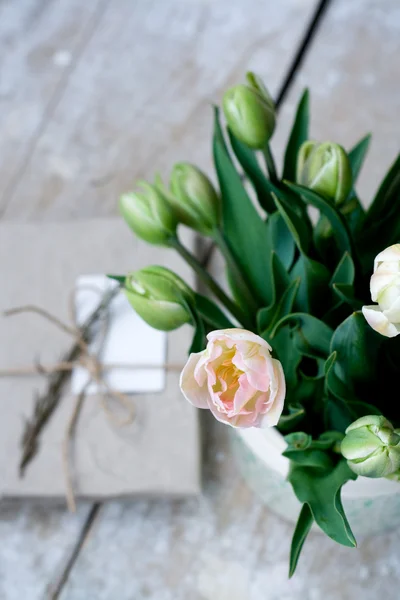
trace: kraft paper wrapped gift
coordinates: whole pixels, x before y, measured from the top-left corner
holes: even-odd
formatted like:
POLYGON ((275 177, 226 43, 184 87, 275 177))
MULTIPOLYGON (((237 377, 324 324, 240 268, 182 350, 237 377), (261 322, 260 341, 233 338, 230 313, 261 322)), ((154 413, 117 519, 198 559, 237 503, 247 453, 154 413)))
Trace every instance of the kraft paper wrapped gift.
MULTIPOLYGON (((149 388, 162 386, 162 391, 141 392, 128 395, 135 411, 135 420, 129 425, 114 424, 107 418, 98 393, 88 394, 84 401, 71 447, 73 482, 77 498, 103 499, 134 496, 140 494, 181 496, 197 494, 200 488, 200 449, 197 411, 185 401, 179 390, 179 374, 177 370, 165 371, 158 368, 154 382, 149 371, 149 388)), ((2 275, 1 310, 28 304, 40 306, 66 322, 70 319, 68 306, 70 294, 79 276, 106 273, 122 274, 152 264, 168 266, 193 286, 194 282, 192 272, 173 251, 147 245, 136 239, 120 219, 98 219, 65 224, 1 224, 0 229, 0 271, 2 275)), ((18 466, 21 455, 20 443, 25 421, 32 416, 35 392, 46 389, 43 376, 0 377, 0 498, 26 497, 64 499, 65 488, 61 446, 76 398, 68 385, 59 404, 40 438, 39 451, 27 468, 23 477, 19 477, 18 466)), ((38 360, 43 364, 55 364, 73 342, 67 335, 35 314, 21 314, 13 317, 0 317, 0 369, 7 369, 34 364, 38 360)), ((165 355, 166 363, 184 364, 191 341, 192 327, 186 326, 166 335, 168 350, 160 349, 160 338, 156 340, 155 355, 165 355)), ((189 233, 183 241, 193 250, 194 237, 189 233)))

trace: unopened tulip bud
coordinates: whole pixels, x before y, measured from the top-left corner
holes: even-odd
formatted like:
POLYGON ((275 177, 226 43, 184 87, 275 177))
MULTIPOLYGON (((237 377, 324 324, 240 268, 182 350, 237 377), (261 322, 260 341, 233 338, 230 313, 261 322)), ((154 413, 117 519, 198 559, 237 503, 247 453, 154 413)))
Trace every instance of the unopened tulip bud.
POLYGON ((319 143, 311 141, 306 141, 301 146, 298 154, 296 179, 298 183, 316 192, 328 200, 337 205, 343 204, 352 188, 352 176, 350 163, 347 155, 343 148, 338 144, 327 142, 323 143, 319 143))
POLYGON ((379 333, 387 337, 394 337, 400 334, 400 244, 394 244, 377 255, 374 262, 374 272, 370 281, 371 300, 378 304, 367 306, 363 306, 362 311, 367 321, 372 328, 379 333))
POLYGON ((248 146, 255 149, 263 149, 273 133, 275 126, 275 105, 265 86, 257 76, 252 73, 247 73, 247 84, 240 84, 226 91, 223 98, 223 109, 228 125, 235 137, 248 146))
POLYGON ((220 200, 213 186, 210 181, 202 171, 193 165, 186 163, 177 163, 172 170, 170 185, 172 193, 168 198, 179 221, 191 228, 205 235, 211 235, 217 226, 219 222, 220 200))
POLYGON ((123 194, 119 201, 119 206, 121 214, 128 225, 138 237, 151 244, 164 246, 168 244, 169 240, 176 235, 176 231, 177 223, 176 218, 164 194, 156 186, 152 186, 145 182, 141 182, 142 191, 123 194))
POLYGON ((400 467, 400 437, 399 432, 395 431, 391 423, 381 416, 370 415, 361 418, 352 423, 346 430, 346 434, 341 444, 341 450, 342 454, 347 460, 349 468, 359 475, 374 478, 385 477, 397 471, 400 467))
POLYGON ((385 478, 396 482, 400 482, 400 470, 398 470, 393 473, 389 475, 385 476, 387 477, 385 478))
POLYGON ((186 323, 190 322, 192 318, 188 305, 193 302, 194 296, 193 292, 181 278, 167 268, 156 266, 151 266, 129 274, 126 279, 124 291, 131 305, 140 317, 154 329, 169 331, 176 329, 186 323))

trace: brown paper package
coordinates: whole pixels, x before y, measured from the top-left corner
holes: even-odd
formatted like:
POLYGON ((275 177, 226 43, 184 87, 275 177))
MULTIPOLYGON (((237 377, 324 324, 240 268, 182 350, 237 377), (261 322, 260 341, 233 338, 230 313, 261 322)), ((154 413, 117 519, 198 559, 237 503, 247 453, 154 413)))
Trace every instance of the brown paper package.
MULTIPOLYGON (((161 393, 132 395, 137 418, 128 426, 113 426, 107 418, 97 395, 89 395, 84 403, 72 445, 72 469, 75 492, 78 498, 101 499, 142 495, 167 495, 176 497, 197 494, 200 489, 200 452, 198 418, 195 409, 184 400, 179 389, 179 372, 167 372, 165 389, 161 393)), ((122 221, 116 218, 90 220, 64 224, 1 224, 0 229, 0 271, 2 278, 1 311, 24 304, 34 304, 42 307, 64 320, 68 320, 68 296, 80 274, 125 273, 152 264, 168 266, 194 285, 193 275, 179 257, 172 251, 148 245, 137 240, 122 221)), ((0 378, 0 498, 24 497, 56 500, 65 498, 65 486, 61 447, 74 402, 68 389, 42 435, 39 452, 27 469, 23 478, 19 478, 20 441, 25 419, 32 414, 35 390, 43 390, 44 380, 39 376, 0 378)), ((68 336, 32 313, 6 318, 0 316, 0 369, 32 364, 37 358, 44 364, 54 364, 72 344, 68 336)), ((191 327, 185 327, 168 334, 167 362, 184 364, 191 339, 191 327)), ((185 243, 193 249, 194 238, 189 232, 185 237, 185 243)))

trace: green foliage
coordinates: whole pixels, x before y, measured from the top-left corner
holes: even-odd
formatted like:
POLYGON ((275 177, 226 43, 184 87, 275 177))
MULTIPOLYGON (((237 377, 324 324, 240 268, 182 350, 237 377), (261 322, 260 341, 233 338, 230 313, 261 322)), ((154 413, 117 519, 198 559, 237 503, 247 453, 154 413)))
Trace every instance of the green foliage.
POLYGON ((260 205, 266 212, 271 213, 275 210, 274 202, 272 197, 271 186, 257 159, 256 152, 241 142, 228 130, 229 139, 231 143, 232 149, 236 156, 244 171, 254 188, 260 205))
MULTIPOLYGON (((221 218, 210 235, 225 257, 230 296, 219 290, 208 274, 203 279, 237 321, 231 321, 220 307, 205 296, 194 294, 187 306, 195 330, 191 352, 204 350, 209 330, 249 326, 272 346, 272 355, 282 363, 286 382, 285 405, 277 427, 284 434, 288 445, 284 455, 291 461, 289 480, 302 507, 292 542, 290 562, 290 576, 294 572, 306 537, 314 521, 331 539, 348 546, 355 546, 355 541, 341 505, 340 492, 343 485, 356 477, 340 454, 340 442, 347 427, 359 417, 382 414, 400 429, 400 405, 392 400, 400 376, 400 337, 387 340, 372 330, 361 311, 362 306, 371 303, 369 284, 375 256, 385 248, 400 241, 400 155, 394 162, 379 188, 369 210, 364 209, 355 188, 370 142, 370 135, 365 136, 347 153, 340 147, 341 164, 346 163, 348 176, 344 185, 331 163, 324 182, 331 195, 313 189, 305 177, 306 186, 299 185, 296 174, 300 152, 299 166, 306 169, 309 147, 324 147, 324 164, 329 163, 329 154, 337 145, 309 141, 309 95, 307 89, 300 99, 285 151, 281 180, 274 172, 272 154, 262 144, 249 143, 237 127, 222 128, 218 108, 214 111, 213 155, 221 202, 221 218), (272 182, 261 158, 266 160, 273 175, 272 182)), ((252 78, 252 100, 267 102, 260 80, 252 78)), ((164 243, 176 248, 177 238, 172 236, 164 243)), ((257 134, 257 120, 251 119, 251 132, 257 134)), ((244 118, 230 110, 230 120, 244 118)), ((122 286, 125 282, 124 276, 113 276, 122 286)), ((274 111, 268 96, 268 110, 274 111)))
POLYGON ((305 199, 305 202, 318 209, 326 217, 335 233, 335 241, 341 256, 345 251, 352 255, 352 247, 351 238, 344 218, 335 206, 330 203, 317 193, 302 186, 289 183, 287 183, 288 187, 305 199))
POLYGON ((213 330, 231 328, 233 327, 233 325, 220 308, 215 303, 205 296, 197 293, 195 295, 195 304, 199 315, 206 324, 211 326, 213 330))
POLYGON ((350 163, 352 171, 353 185, 354 185, 358 177, 360 171, 365 159, 369 146, 371 139, 371 134, 368 134, 349 151, 348 156, 350 163))
POLYGON ((256 210, 250 199, 228 152, 219 121, 218 108, 215 112, 215 124, 213 148, 215 165, 222 195, 223 229, 225 236, 236 259, 242 270, 248 274, 248 278, 253 287, 255 295, 266 302, 270 301, 269 286, 269 269, 271 246, 266 225, 256 210))
MULTIPOLYGON (((332 462, 310 458, 308 462, 305 458, 303 465, 298 461, 292 463, 289 475, 289 480, 298 499, 303 505, 292 541, 290 564, 290 576, 294 574, 300 552, 313 521, 333 540, 345 546, 352 547, 356 546, 356 541, 344 512, 341 500, 341 488, 347 481, 356 479, 357 475, 350 470, 346 462, 342 457, 334 466, 332 462)), ((305 454, 308 450, 304 450, 298 453, 305 454)))
POLYGON ((309 504, 305 503, 302 506, 292 539, 290 552, 289 575, 289 579, 293 576, 297 566, 301 551, 306 539, 314 521, 312 513, 309 504))
POLYGON ((309 91, 306 89, 303 93, 298 105, 295 118, 289 138, 286 148, 284 160, 283 179, 290 181, 295 181, 296 175, 297 158, 300 147, 305 141, 309 139, 309 91))

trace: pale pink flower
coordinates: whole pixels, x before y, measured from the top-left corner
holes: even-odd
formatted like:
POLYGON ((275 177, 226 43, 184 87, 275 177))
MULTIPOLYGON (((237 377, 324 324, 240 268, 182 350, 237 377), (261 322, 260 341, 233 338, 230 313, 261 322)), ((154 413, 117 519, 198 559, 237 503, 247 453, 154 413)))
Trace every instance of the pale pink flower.
POLYGON ((367 321, 372 328, 379 333, 387 337, 394 337, 400 334, 400 244, 396 244, 384 250, 375 258, 374 267, 374 272, 370 281, 370 287, 372 300, 378 304, 367 306, 363 306, 362 311, 367 321))
POLYGON ((283 409, 286 389, 284 375, 281 363, 270 355, 271 348, 267 342, 257 335, 249 331, 241 329, 225 329, 211 332, 207 337, 208 341, 206 349, 199 353, 191 354, 181 374, 180 387, 186 399, 196 407, 210 410, 217 420, 235 427, 245 428, 250 427, 269 427, 277 424, 283 409))

